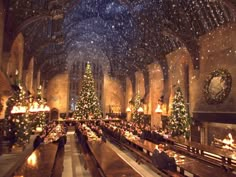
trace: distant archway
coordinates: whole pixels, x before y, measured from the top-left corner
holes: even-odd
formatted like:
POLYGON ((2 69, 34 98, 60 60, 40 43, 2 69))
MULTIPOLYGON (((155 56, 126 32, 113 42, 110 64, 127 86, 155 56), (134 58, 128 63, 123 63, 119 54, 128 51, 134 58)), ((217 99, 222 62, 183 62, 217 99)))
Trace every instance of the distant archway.
POLYGON ((50 115, 51 120, 57 120, 59 115, 59 113, 58 109, 54 108, 52 109, 51 110, 51 117, 50 115))
POLYGON ((7 69, 7 73, 9 77, 13 79, 12 81, 13 83, 15 79, 14 76, 16 73, 17 70, 18 78, 18 79, 22 79, 22 75, 23 61, 24 43, 24 38, 22 33, 19 33, 15 39, 11 47, 10 56, 8 63, 7 69))

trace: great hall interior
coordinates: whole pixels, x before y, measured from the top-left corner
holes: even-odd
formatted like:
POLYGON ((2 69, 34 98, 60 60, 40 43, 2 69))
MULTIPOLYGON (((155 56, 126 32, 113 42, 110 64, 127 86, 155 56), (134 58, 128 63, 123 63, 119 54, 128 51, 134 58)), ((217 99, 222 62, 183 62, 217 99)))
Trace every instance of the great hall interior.
POLYGON ((236 0, 0 0, 0 177, 140 177, 172 176, 203 177, 216 176, 227 177, 236 176, 236 106, 236 56, 236 0))

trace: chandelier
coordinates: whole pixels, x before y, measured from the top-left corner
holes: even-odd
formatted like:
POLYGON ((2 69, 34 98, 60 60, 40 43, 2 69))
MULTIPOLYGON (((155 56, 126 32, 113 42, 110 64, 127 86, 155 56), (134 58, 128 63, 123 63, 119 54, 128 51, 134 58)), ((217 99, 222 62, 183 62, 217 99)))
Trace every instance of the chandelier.
POLYGON ((29 105, 30 106, 17 105, 13 106, 12 111, 11 109, 11 114, 23 114, 27 112, 28 110, 30 113, 45 112, 49 112, 50 110, 49 106, 48 106, 45 104, 40 104, 36 101, 34 101, 34 102, 29 105))
POLYGON ((14 105, 11 111, 11 114, 23 114, 27 112, 28 107, 26 106, 19 105, 15 105, 15 107, 14 105))
POLYGON ((47 105, 43 103, 39 103, 38 101, 32 101, 34 102, 30 104, 29 108, 29 112, 33 113, 40 112, 49 112, 50 110, 49 106, 47 106, 47 105))

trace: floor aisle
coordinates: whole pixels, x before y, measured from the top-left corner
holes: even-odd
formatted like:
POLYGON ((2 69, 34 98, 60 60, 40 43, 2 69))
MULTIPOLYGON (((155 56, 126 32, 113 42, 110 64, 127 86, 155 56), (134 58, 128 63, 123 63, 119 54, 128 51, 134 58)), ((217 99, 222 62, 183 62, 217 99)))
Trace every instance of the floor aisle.
POLYGON ((64 158, 64 162, 63 164, 64 168, 63 170, 62 177, 92 177, 90 174, 89 170, 85 170, 84 165, 84 158, 83 154, 79 152, 79 149, 77 145, 76 137, 74 134, 74 132, 68 132, 67 137, 67 142, 65 146, 64 158))
MULTIPOLYGON (((67 135, 67 143, 65 146, 64 151, 60 152, 61 154, 60 160, 58 159, 59 160, 55 168, 56 169, 57 169, 55 175, 52 176, 54 177, 95 177, 98 175, 94 174, 90 174, 91 170, 87 169, 84 168, 84 156, 80 151, 79 146, 78 148, 77 141, 76 136, 75 136, 73 131, 69 131, 67 135), (61 162, 61 166, 60 168, 60 164, 61 162), (60 169, 62 170, 60 173, 60 169)), ((136 162, 135 161, 134 157, 127 151, 123 151, 119 149, 119 148, 108 142, 107 142, 110 147, 125 161, 140 174, 144 177, 160 177, 156 173, 151 170, 147 165, 141 164, 140 165, 136 162)), ((88 162, 88 166, 90 167, 89 163, 91 163, 92 162, 88 162)))

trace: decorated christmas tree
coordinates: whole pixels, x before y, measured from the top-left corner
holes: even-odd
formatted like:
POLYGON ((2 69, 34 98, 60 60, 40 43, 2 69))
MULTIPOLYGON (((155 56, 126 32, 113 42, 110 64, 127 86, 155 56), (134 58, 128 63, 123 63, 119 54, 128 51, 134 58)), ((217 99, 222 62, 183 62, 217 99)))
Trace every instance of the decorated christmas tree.
POLYGON ((28 101, 26 97, 26 93, 21 84, 18 84, 19 90, 16 91, 13 96, 8 99, 7 103, 7 107, 5 115, 6 121, 7 136, 11 142, 12 144, 23 145, 28 142, 30 137, 31 131, 30 127, 29 114, 27 110, 28 105, 28 101))
POLYGON ((144 119, 143 121, 143 112, 141 100, 141 96, 140 96, 139 92, 138 92, 135 97, 133 103, 133 107, 132 120, 137 123, 139 123, 137 124, 143 123, 144 119))
POLYGON ((4 123, 5 128, 6 136, 8 140, 9 140, 11 144, 14 144, 16 142, 16 138, 15 134, 16 128, 13 118, 13 114, 12 116, 11 111, 13 107, 16 103, 18 99, 18 92, 16 92, 10 97, 9 97, 6 103, 6 107, 7 105, 5 112, 5 120, 4 118, 5 125, 4 123))
POLYGON ((95 91, 95 86, 94 79, 92 74, 91 67, 89 63, 87 63, 85 73, 83 77, 82 86, 81 91, 80 91, 78 100, 76 104, 76 108, 74 114, 74 118, 77 119, 81 119, 100 118, 102 115, 102 110, 101 112, 99 101, 95 91))
POLYGON ((190 120, 188 112, 186 111, 186 107, 185 107, 183 95, 181 90, 180 87, 177 87, 174 97, 171 110, 171 114, 169 117, 168 123, 167 126, 169 132, 171 132, 172 136, 184 136, 187 138, 189 137, 190 129, 190 120))
POLYGON ((43 109, 46 105, 46 100, 43 98, 42 93, 42 89, 41 84, 37 89, 37 93, 36 98, 33 102, 32 104, 33 108, 33 112, 36 108, 36 111, 30 114, 33 114, 33 129, 36 129, 37 127, 41 127, 43 128, 45 126, 46 122, 46 111, 43 109))

